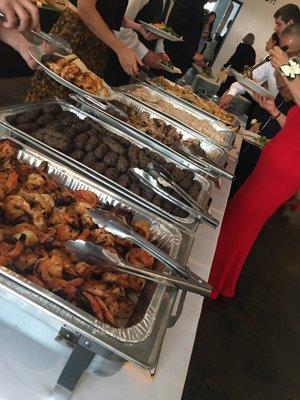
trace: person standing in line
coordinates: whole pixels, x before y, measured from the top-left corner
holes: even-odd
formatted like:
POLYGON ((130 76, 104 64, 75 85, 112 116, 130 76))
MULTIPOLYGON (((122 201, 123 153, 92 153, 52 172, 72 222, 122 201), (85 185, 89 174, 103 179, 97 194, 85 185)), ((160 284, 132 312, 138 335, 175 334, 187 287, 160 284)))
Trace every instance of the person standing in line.
MULTIPOLYGON (((230 58, 223 66, 225 68, 230 67, 238 72, 243 73, 245 65, 251 67, 255 64, 256 58, 256 53, 253 46, 255 39, 255 35, 252 33, 248 33, 242 40, 242 42, 237 47, 234 54, 230 58)), ((235 81, 235 78, 232 76, 228 76, 225 82, 222 83, 217 93, 218 96, 221 97, 235 81)))
MULTIPOLYGON (((275 26, 274 30, 278 35, 280 37, 285 28, 290 25, 300 22, 300 9, 298 5, 294 4, 287 4, 277 10, 274 15, 275 22, 275 26)), ((277 85, 274 73, 274 69, 270 62, 268 62, 253 70, 253 77, 257 83, 261 85, 267 82, 268 86, 268 89, 275 98, 278 93, 277 85)), ((219 104, 220 107, 225 109, 229 107, 235 97, 242 94, 246 93, 244 86, 237 82, 236 82, 231 85, 227 94, 220 99, 219 104)))
POLYGON ((204 51, 206 43, 211 41, 212 39, 212 32, 215 20, 216 20, 216 14, 215 12, 211 12, 208 14, 207 21, 204 25, 204 26, 199 43, 197 53, 201 54, 204 51))
MULTIPOLYGON (((216 299, 220 294, 226 297, 234 297, 236 286, 240 273, 248 255, 261 229, 273 213, 297 193, 300 187, 300 58, 291 58, 278 47, 270 50, 270 59, 277 72, 283 75, 284 80, 294 98, 296 105, 290 109, 287 117, 280 113, 275 117, 283 129, 263 149, 257 165, 255 169, 246 182, 239 190, 230 202, 226 210, 209 279, 209 283, 214 287, 210 298, 216 299)), ((285 29, 281 37, 280 43, 281 47, 291 44, 291 40, 298 43, 300 55, 300 24, 294 24, 285 29)), ((262 106, 267 105, 270 100, 261 98, 260 102, 262 106)))
MULTIPOLYGON (((115 32, 116 36, 131 49, 135 51, 146 67, 157 70, 161 68, 160 62, 170 60, 164 52, 164 48, 161 40, 155 35, 150 33, 141 35, 141 31, 125 28, 121 28, 119 32, 115 32)), ((137 24, 141 21, 148 23, 162 22, 166 11, 167 11, 170 5, 170 0, 129 0, 125 15, 126 19, 134 20, 137 24)), ((113 51, 109 50, 108 56, 104 77, 108 84, 112 86, 118 86, 128 84, 131 78, 125 71, 123 71, 118 59, 113 51)))
MULTIPOLYGON (((124 17, 128 2, 128 0, 114 0, 113 2, 108 0, 72 0, 72 2, 68 2, 68 6, 53 27, 51 33, 61 36, 69 42, 74 52, 87 66, 94 73, 99 76, 103 76, 104 71, 106 64, 108 48, 113 49, 117 55, 124 70, 131 75, 136 75, 138 72, 138 65, 144 65, 135 52, 129 48, 121 41, 117 38, 113 32, 118 30, 123 26, 139 29, 139 25, 125 18, 124 17)), ((64 98, 68 98, 70 91, 62 86, 46 75, 41 71, 37 71, 31 82, 31 87, 26 97, 26 101, 35 101, 53 98, 56 96, 64 98)))
POLYGON ((184 73, 192 66, 193 58, 196 54, 201 35, 203 29, 205 12, 204 10, 204 6, 207 2, 212 3, 217 0, 211 0, 207 1, 203 0, 175 0, 173 7, 171 11, 167 22, 167 26, 171 27, 177 34, 183 37, 183 42, 175 42, 165 41, 164 44, 166 54, 170 57, 171 62, 184 73))

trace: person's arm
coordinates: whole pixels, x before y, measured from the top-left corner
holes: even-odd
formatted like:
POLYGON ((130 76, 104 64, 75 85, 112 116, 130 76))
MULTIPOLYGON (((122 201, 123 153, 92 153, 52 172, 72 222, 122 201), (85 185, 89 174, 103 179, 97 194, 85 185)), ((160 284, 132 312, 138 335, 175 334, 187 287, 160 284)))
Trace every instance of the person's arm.
POLYGON ((279 124, 282 128, 284 126, 287 117, 277 108, 274 100, 269 98, 264 97, 258 94, 254 94, 254 99, 258 102, 260 106, 270 113, 270 114, 279 124))
POLYGON ((22 34, 13 29, 7 29, 0 25, 0 41, 2 41, 10 46, 19 52, 19 53, 26 62, 31 69, 36 69, 38 66, 34 59, 32 59, 28 51, 28 47, 30 46, 30 43, 26 40, 22 34))
POLYGON ((37 7, 32 4, 30 0, 0 0, 0 11, 6 16, 6 20, 3 24, 4 28, 12 29, 16 28, 18 32, 24 32, 31 29, 39 31, 40 29, 39 13, 37 7))
POLYGON ((106 24, 96 9, 96 0, 78 0, 77 3, 78 14, 91 32, 92 32, 116 53, 123 68, 129 75, 136 75, 138 72, 138 65, 143 65, 143 63, 134 51, 130 49, 120 40, 113 33, 106 24))
MULTIPOLYGON (((274 47, 274 48, 270 50, 270 59, 272 64, 275 69, 279 70, 280 67, 289 63, 289 59, 288 55, 277 46, 274 47)), ((284 76, 283 77, 295 100, 295 101, 299 107, 300 105, 300 75, 297 75, 295 79, 291 80, 284 76)))

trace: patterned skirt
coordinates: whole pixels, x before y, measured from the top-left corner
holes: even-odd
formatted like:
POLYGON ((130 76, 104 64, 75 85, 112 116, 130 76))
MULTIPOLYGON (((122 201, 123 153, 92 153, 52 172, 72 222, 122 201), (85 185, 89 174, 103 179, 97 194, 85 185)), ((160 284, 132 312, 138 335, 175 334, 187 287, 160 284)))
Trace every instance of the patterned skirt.
MULTIPOLYGON (((98 76, 102 76, 106 64, 108 49, 106 45, 91 32, 88 29, 80 18, 78 14, 67 8, 62 14, 51 30, 51 33, 61 36, 69 42, 75 54, 86 64, 88 68, 98 76)), ((56 96, 64 99, 68 99, 68 96, 71 92, 63 86, 51 78, 39 69, 34 75, 31 82, 31 86, 27 94, 25 101, 30 102, 52 99, 56 96)))

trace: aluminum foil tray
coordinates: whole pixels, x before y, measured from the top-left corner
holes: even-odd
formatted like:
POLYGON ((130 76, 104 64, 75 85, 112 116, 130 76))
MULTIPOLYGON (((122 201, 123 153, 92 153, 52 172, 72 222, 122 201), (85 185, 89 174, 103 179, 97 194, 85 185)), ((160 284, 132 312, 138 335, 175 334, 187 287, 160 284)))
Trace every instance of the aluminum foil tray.
MULTIPOLYGON (((84 98, 77 98, 79 103, 81 104, 82 109, 113 126, 118 128, 141 140, 143 143, 148 144, 151 148, 160 152, 163 156, 167 156, 174 161, 178 162, 187 168, 192 169, 195 173, 206 174, 208 169, 202 165, 200 158, 199 161, 187 157, 160 142, 149 135, 121 120, 102 109, 93 106, 87 103, 84 98)), ((149 113, 152 118, 158 118, 164 121, 168 124, 173 125, 182 136, 183 141, 200 139, 199 135, 193 131, 188 129, 181 124, 150 108, 134 99, 119 92, 116 96, 116 100, 129 106, 132 106, 141 112, 145 111, 149 113)), ((201 140, 201 146, 204 151, 208 153, 214 154, 214 161, 215 165, 210 167, 210 172, 216 176, 223 175, 218 172, 218 168, 223 168, 227 161, 229 156, 228 151, 211 142, 204 136, 201 140)))
MULTIPOLYGON (((81 170, 89 171, 94 180, 98 177, 101 184, 107 183, 116 190, 124 195, 133 201, 138 200, 140 204, 161 217, 173 223, 175 222, 180 227, 192 232, 196 230, 200 221, 191 215, 185 218, 178 217, 172 214, 141 197, 137 195, 101 174, 73 159, 59 152, 58 150, 52 149, 56 153, 61 156, 62 161, 73 168, 76 164, 81 172, 81 170)), ((202 188, 198 197, 197 202, 202 209, 207 212, 209 208, 213 186, 212 182, 204 176, 196 172, 195 180, 201 183, 202 188)), ((148 144, 143 143, 140 139, 120 130, 120 129, 110 125, 103 121, 92 117, 102 126, 114 133, 125 138, 139 147, 145 147, 155 152, 148 144)), ((0 120, 4 121, 6 116, 15 115, 21 112, 32 110, 48 103, 31 103, 14 107, 7 109, 3 109, 0 115, 0 120)), ((81 119, 91 116, 85 112, 64 101, 58 101, 64 111, 69 111, 75 114, 81 119)), ((10 134, 23 141, 26 136, 29 143, 39 142, 34 138, 28 135, 23 132, 19 131, 9 124, 6 125, 10 127, 10 134)), ((163 156, 169 161, 173 161, 177 167, 182 168, 182 164, 175 160, 170 159, 169 156, 163 156)), ((42 144, 44 148, 48 148, 46 144, 42 144)))
POLYGON ((127 95, 135 99, 141 103, 147 106, 157 110, 167 117, 171 118, 188 129, 192 130, 196 133, 214 143, 219 146, 224 147, 227 149, 232 147, 235 140, 235 134, 223 124, 222 124, 217 121, 213 120, 209 120, 201 113, 192 109, 185 104, 177 100, 177 98, 172 98, 163 93, 158 91, 143 83, 133 84, 119 87, 118 90, 127 95), (152 104, 142 100, 131 92, 139 88, 146 90, 149 94, 149 96, 155 96, 160 98, 166 103, 179 110, 181 110, 190 115, 193 119, 204 120, 210 122, 213 127, 219 132, 220 137, 222 137, 224 141, 224 144, 206 136, 201 130, 197 130, 182 121, 171 115, 167 114, 158 107, 157 108, 152 104))
MULTIPOLYGON (((165 286, 161 284, 155 286, 150 282, 146 283, 140 297, 144 297, 144 306, 146 311, 139 322, 126 328, 114 328, 96 319, 88 313, 82 310, 47 290, 38 287, 23 277, 4 267, 0 267, 0 286, 3 282, 15 296, 33 305, 58 320, 63 324, 70 326, 76 331, 86 335, 98 344, 105 344, 108 337, 110 346, 117 343, 132 344, 141 342, 149 338, 156 325, 161 323, 161 319, 166 317, 161 314, 160 307, 161 303, 167 291, 165 286), (144 293, 151 293, 151 297, 147 298, 144 293), (152 292, 147 289, 152 286, 154 288, 152 292), (148 302, 145 308, 145 301, 148 302)), ((192 236, 184 235, 173 225, 149 214, 135 204, 128 202, 113 194, 109 190, 94 183, 68 168, 26 146, 19 150, 18 159, 30 165, 37 167, 45 160, 48 164, 49 175, 61 184, 71 189, 80 189, 93 191, 98 196, 101 203, 129 210, 134 213, 134 219, 145 219, 150 223, 153 241, 168 254, 186 264, 192 242, 192 236)), ((140 313, 137 305, 135 313, 140 313)), ((178 292, 176 288, 172 296, 178 292)))
POLYGON ((231 126, 234 128, 234 132, 239 130, 240 123, 235 117, 233 123, 233 125, 229 124, 221 118, 219 118, 215 115, 206 111, 183 99, 168 91, 159 85, 153 82, 151 78, 146 78, 146 83, 152 88, 157 91, 169 97, 173 100, 175 99, 176 101, 189 107, 194 111, 195 111, 204 118, 205 118, 210 121, 217 121, 224 126, 231 126))

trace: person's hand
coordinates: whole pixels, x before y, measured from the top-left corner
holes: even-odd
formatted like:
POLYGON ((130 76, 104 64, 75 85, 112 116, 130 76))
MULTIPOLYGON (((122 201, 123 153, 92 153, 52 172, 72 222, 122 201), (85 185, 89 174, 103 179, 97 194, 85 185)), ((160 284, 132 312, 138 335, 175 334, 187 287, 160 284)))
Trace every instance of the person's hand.
POLYGON ((155 69, 161 69, 160 61, 160 57, 154 52, 150 50, 149 50, 144 57, 143 60, 144 63, 147 67, 155 69))
POLYGON ((31 45, 28 41, 24 40, 25 41, 20 41, 18 44, 18 48, 16 49, 31 69, 35 70, 38 68, 38 64, 30 55, 28 51, 28 47, 31 45))
POLYGON ((219 101, 218 103, 219 107, 221 107, 223 109, 227 109, 230 105, 232 102, 234 98, 234 96, 228 94, 228 95, 223 96, 219 101))
POLYGON ((281 66, 285 64, 288 64, 289 60, 289 58, 287 54, 277 46, 274 47, 274 48, 269 51, 271 64, 272 64, 275 69, 277 69, 281 66))
POLYGON ((160 39, 161 38, 157 35, 148 31, 140 24, 138 24, 139 26, 137 30, 145 39, 149 41, 156 40, 160 39))
POLYGON ((275 103, 274 99, 264 97, 258 94, 256 94, 255 97, 256 101, 259 103, 260 107, 264 108, 266 110, 274 117, 277 115, 278 115, 279 111, 276 106, 275 103))
POLYGON ((8 29, 12 29, 16 28, 18 32, 24 32, 31 29, 39 31, 40 30, 39 13, 37 7, 32 4, 30 0, 0 0, 0 11, 4 14, 6 18, 6 22, 3 22, 3 26, 8 29))
POLYGON ((203 55, 197 52, 194 56, 193 59, 196 64, 200 66, 205 66, 205 62, 204 57, 203 55))
POLYGON ((144 64, 142 61, 134 51, 126 46, 125 46, 117 53, 119 61, 122 67, 127 74, 133 76, 137 75, 139 72, 138 66, 144 66, 144 64))
POLYGON ((171 60, 170 59, 168 55, 164 52, 160 53, 157 54, 161 63, 167 62, 171 60))

